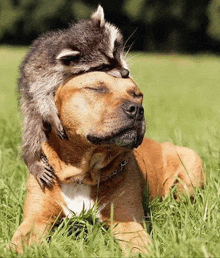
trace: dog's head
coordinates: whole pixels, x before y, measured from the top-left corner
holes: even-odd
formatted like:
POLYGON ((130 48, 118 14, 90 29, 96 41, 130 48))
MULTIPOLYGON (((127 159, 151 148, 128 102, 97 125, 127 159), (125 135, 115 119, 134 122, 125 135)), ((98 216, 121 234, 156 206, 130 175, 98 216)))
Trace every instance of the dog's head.
POLYGON ((80 141, 90 145, 115 146, 120 146, 128 148, 138 147, 142 142, 145 130, 144 114, 144 110, 142 106, 142 102, 143 96, 136 84, 131 78, 117 78, 107 74, 104 72, 92 72, 80 75, 71 79, 58 89, 56 96, 56 103, 60 117, 69 139, 73 141, 80 141))

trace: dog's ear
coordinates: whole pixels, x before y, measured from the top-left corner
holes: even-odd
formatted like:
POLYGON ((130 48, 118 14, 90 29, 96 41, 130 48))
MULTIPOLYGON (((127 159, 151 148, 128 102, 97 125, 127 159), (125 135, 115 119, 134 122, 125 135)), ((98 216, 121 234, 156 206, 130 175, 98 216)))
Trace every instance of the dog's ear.
POLYGON ((96 26, 101 28, 104 27, 105 23, 104 15, 104 11, 101 5, 99 5, 97 9, 91 16, 91 20, 94 24, 96 26))
POLYGON ((68 65, 67 66, 71 64, 71 62, 76 62, 78 61, 80 57, 80 53, 79 51, 75 51, 71 49, 64 49, 57 55, 56 59, 61 61, 64 65, 68 65))

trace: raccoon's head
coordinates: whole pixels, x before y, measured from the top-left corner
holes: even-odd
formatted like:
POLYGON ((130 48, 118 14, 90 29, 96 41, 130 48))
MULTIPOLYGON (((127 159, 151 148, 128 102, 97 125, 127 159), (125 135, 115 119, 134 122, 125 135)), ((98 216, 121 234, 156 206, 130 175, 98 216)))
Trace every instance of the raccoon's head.
POLYGON ((66 30, 62 37, 62 42, 59 46, 56 57, 56 61, 62 66, 63 71, 67 74, 78 74, 89 71, 104 71, 116 77, 121 77, 125 78, 129 77, 129 70, 123 56, 123 37, 119 30, 113 25, 105 21, 103 8, 99 5, 96 11, 91 16, 90 20, 81 20, 66 30))

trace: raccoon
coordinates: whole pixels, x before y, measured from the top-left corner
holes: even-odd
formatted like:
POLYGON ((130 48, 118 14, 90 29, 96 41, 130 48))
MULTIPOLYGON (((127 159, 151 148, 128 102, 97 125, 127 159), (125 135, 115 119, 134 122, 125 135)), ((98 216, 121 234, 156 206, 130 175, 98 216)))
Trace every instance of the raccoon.
POLYGON ((90 71, 104 71, 114 76, 125 78, 129 77, 129 70, 123 56, 123 37, 119 30, 113 25, 105 21, 103 8, 99 5, 96 11, 91 15, 90 20, 80 20, 76 23, 71 25, 68 29, 44 34, 34 41, 30 49, 20 67, 20 78, 18 82, 18 88, 20 95, 21 110, 23 114, 23 159, 30 172, 35 176, 42 189, 53 185, 54 174, 52 169, 41 151, 41 143, 47 140, 48 133, 52 130, 64 141, 68 138, 60 121, 55 104, 54 97, 56 91, 60 84, 69 77, 90 71))

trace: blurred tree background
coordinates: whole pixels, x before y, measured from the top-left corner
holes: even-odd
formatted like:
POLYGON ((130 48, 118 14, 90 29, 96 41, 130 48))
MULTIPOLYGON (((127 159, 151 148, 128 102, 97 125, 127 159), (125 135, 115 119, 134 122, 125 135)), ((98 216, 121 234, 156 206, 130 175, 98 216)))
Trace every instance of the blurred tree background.
POLYGON ((113 1, 107 0, 10 0, 0 0, 0 44, 28 45, 41 34, 49 30, 54 30, 66 28, 73 22, 80 18, 88 19, 100 3, 104 8, 106 20, 115 24, 122 30, 125 40, 129 38, 128 46, 132 44, 132 50, 136 50, 152 52, 175 52, 186 53, 211 52, 220 53, 220 0, 117 0, 113 1))

